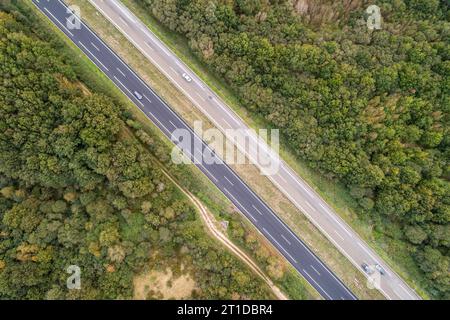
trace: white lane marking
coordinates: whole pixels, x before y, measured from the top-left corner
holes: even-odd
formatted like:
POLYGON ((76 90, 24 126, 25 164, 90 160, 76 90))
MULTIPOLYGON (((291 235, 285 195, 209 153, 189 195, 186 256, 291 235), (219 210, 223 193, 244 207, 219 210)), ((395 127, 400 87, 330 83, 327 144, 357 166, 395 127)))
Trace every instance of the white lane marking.
POLYGON ((229 194, 233 199, 242 209, 243 210, 256 222, 257 222, 257 218, 256 220, 251 213, 249 213, 243 205, 229 192, 227 188, 224 187, 225 192, 229 194))
MULTIPOLYGON (((123 88, 127 90, 127 91, 130 95, 134 96, 128 88, 115 76, 114 75, 114 79, 119 82, 119 83, 123 88)), ((140 100, 136 100, 143 108, 144 106, 140 100)))
POLYGON ((177 127, 170 119, 169 122, 174 128, 175 129, 177 129, 177 127))
POLYGON ((143 97, 151 103, 153 102, 144 94, 143 93, 143 97))
POLYGON ((270 232, 268 232, 263 226, 263 231, 280 247, 295 263, 296 264, 298 263, 286 249, 272 236, 270 232))
POLYGON ((170 137, 171 135, 171 131, 167 129, 167 128, 164 124, 160 122, 158 118, 149 110, 148 113, 153 117, 155 121, 159 123, 164 129, 167 133, 166 134, 169 138, 170 139, 169 135, 170 137))
POLYGON ((221 120, 224 122, 225 122, 225 123, 228 127, 229 128, 233 128, 227 120, 223 117, 221 120))
POLYGON ((115 69, 120 73, 122 73, 120 74, 124 77, 126 77, 125 73, 121 70, 118 68, 115 69))
POLYGON ((305 269, 303 269, 304 273, 320 288, 325 294, 326 295, 327 295, 330 300, 332 300, 331 296, 313 279, 305 269))
POLYGON ((131 95, 131 91, 119 80, 116 76, 114 76, 115 80, 119 82, 119 85, 120 83, 122 87, 124 87, 131 95))
POLYGON ((95 55, 80 41, 77 42, 94 58, 105 70, 109 72, 109 70, 95 55))
POLYGON ((413 296, 407 289, 406 291, 406 287, 405 289, 402 284, 399 284, 399 287, 406 293, 411 297, 415 298, 415 296, 413 296))
POLYGON ((224 177, 230 184, 230 185, 234 186, 233 182, 231 182, 225 175, 224 177))
POLYGON ((91 44, 96 50, 100 52, 100 50, 92 41, 91 44))
POLYGON ((252 206, 262 217, 263 214, 256 206, 252 204, 252 206))
POLYGON ((321 276, 320 272, 312 265, 310 265, 311 268, 320 276, 321 276))
POLYGON ((290 246, 291 244, 291 243, 282 233, 281 236, 290 246))
MULTIPOLYGON (((311 249, 304 244, 297 235, 295 235, 279 217, 269 208, 267 204, 262 201, 255 193, 251 191, 245 183, 241 182, 244 186, 250 193, 253 196, 260 202, 262 206, 264 206, 275 219, 281 224, 284 229, 289 232, 305 250, 309 252, 309 253, 317 263, 318 263, 328 272, 330 276, 334 278, 349 295, 355 300, 357 299, 353 293, 347 289, 347 288, 318 258, 311 250, 311 249)), ((344 250, 344 254, 350 261, 354 261, 353 262, 356 267, 357 264, 351 257, 347 255, 344 250)), ((329 236, 330 241, 334 243, 339 249, 341 247, 329 236)), ((323 233, 327 235, 327 234, 319 225, 318 227, 323 233)), ((295 202, 296 200, 289 197, 291 201, 295 202)), ((230 171, 237 177, 233 170, 230 171)), ((386 292, 382 292, 387 296, 388 296, 386 292)))
MULTIPOLYGON (((314 197, 309 189, 311 187, 303 185, 303 183, 299 179, 299 178, 289 171, 288 167, 283 167, 285 170, 291 177, 296 183, 299 186, 312 197, 314 197)), ((284 165, 284 162, 283 163, 284 165)))

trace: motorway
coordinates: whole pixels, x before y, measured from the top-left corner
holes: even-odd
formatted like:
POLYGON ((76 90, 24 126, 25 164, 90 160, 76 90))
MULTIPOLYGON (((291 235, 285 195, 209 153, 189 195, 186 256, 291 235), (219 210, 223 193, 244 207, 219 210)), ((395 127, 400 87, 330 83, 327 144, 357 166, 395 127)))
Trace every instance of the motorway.
MULTIPOLYGON (((273 163, 278 161, 279 169, 274 175, 271 171, 267 176, 272 182, 329 240, 351 263, 367 277, 370 277, 362 271, 361 266, 364 262, 372 267, 377 264, 381 265, 386 272, 385 276, 379 277, 379 289, 386 298, 397 300, 406 300, 421 299, 418 295, 366 244, 352 228, 331 209, 323 199, 283 161, 277 158, 264 141, 257 140, 257 136, 250 136, 255 143, 248 146, 239 139, 235 140, 236 147, 242 152, 264 173, 265 168, 258 163, 258 151, 265 150, 268 157, 274 158, 273 163)), ((128 9, 117 0, 89 0, 92 5, 101 13, 189 99, 218 129, 225 133, 227 129, 248 129, 246 123, 234 112, 159 39, 128 9), (185 71, 194 80, 188 84, 181 76, 185 71)))
POLYGON ((73 28, 72 14, 61 0, 32 0, 38 9, 49 19, 110 79, 164 134, 176 144, 182 143, 172 138, 177 136, 172 134, 177 129, 183 129, 190 133, 193 152, 187 155, 197 166, 237 208, 320 294, 324 299, 343 300, 355 300, 356 298, 348 289, 289 228, 234 172, 228 165, 220 161, 215 161, 211 164, 204 163, 199 158, 207 149, 213 157, 218 157, 209 148, 177 114, 146 84, 141 80, 137 74, 94 33, 91 29, 80 20, 80 28, 73 28))

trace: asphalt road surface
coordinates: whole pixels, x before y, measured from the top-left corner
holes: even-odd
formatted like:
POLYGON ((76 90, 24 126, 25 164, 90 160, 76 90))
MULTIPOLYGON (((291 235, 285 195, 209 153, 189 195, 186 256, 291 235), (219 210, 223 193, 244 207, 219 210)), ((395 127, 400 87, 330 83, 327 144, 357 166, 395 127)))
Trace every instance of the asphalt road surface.
MULTIPOLYGON (((90 29, 81 20, 80 29, 72 28, 73 22, 72 15, 64 3, 58 0, 33 0, 33 2, 41 11, 45 15, 83 51, 100 70, 104 72, 129 99, 170 139, 174 130, 183 129, 190 133, 194 152, 187 155, 198 167, 230 200, 279 251, 310 284, 326 299, 339 299, 352 300, 357 299, 346 287, 315 255, 276 215, 232 170, 227 164, 221 163, 206 164, 198 158, 208 147, 176 113, 163 101, 159 98, 151 88, 147 85, 90 29)), ((216 156, 211 151, 211 156, 216 156)))
MULTIPOLYGON (((371 277, 375 277, 381 291, 387 299, 394 299, 411 300, 420 298, 359 236, 352 228, 331 209, 323 199, 284 162, 278 159, 270 149, 265 142, 257 141, 255 136, 249 135, 255 143, 248 148, 238 139, 235 144, 249 159, 254 160, 261 154, 261 150, 266 150, 273 163, 279 160, 279 170, 267 176, 272 182, 300 211, 322 232, 351 263, 367 277, 370 277, 361 268, 361 264, 368 264, 374 271, 377 264, 385 270, 385 275, 381 276, 377 271, 371 277)), ((228 129, 249 129, 244 121, 232 110, 161 41, 128 9, 117 0, 89 0, 97 9, 103 15, 175 85, 179 90, 183 92, 202 113, 218 128, 224 132, 228 129), (193 80, 189 83, 181 76, 186 72, 193 80)), ((265 168, 257 161, 251 161, 263 171, 265 168)), ((286 244, 285 240, 279 242, 286 244)))

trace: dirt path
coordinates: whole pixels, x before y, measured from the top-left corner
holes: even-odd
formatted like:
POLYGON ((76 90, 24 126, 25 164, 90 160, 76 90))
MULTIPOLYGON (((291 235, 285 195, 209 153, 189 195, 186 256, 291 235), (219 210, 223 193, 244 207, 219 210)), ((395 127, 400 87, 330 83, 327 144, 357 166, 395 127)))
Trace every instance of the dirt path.
POLYGON ((215 218, 199 200, 192 194, 179 185, 165 170, 163 170, 164 174, 185 194, 198 209, 201 217, 207 228, 210 234, 218 240, 227 248, 234 254, 244 262, 259 276, 264 280, 271 289, 276 297, 280 300, 288 300, 288 298, 271 280, 249 256, 238 247, 221 231, 217 225, 218 224, 215 218))

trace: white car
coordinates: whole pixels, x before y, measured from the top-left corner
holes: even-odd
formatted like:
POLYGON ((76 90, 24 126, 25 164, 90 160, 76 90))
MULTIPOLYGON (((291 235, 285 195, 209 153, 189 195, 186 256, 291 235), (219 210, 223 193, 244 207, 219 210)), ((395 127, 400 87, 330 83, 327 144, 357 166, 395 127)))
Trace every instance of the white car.
POLYGON ((192 82, 192 78, 186 73, 183 73, 182 76, 187 82, 192 82))
POLYGON ((139 100, 142 100, 143 97, 139 92, 135 91, 134 92, 135 97, 139 100))
POLYGON ((377 264, 376 263, 375 267, 378 272, 382 275, 385 275, 385 271, 381 265, 377 264))

